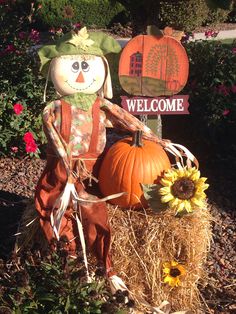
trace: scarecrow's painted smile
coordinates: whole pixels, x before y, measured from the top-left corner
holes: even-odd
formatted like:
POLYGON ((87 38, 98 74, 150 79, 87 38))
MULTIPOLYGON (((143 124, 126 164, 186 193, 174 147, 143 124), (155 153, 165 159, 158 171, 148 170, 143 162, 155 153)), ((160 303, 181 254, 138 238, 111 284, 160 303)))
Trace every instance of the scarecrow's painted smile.
POLYGON ((70 87, 78 91, 84 91, 91 87, 92 86, 95 81, 96 83, 96 81, 94 78, 93 81, 88 85, 84 87, 79 87, 81 88, 74 86, 73 87, 73 82, 69 82, 68 79, 66 82, 70 87))

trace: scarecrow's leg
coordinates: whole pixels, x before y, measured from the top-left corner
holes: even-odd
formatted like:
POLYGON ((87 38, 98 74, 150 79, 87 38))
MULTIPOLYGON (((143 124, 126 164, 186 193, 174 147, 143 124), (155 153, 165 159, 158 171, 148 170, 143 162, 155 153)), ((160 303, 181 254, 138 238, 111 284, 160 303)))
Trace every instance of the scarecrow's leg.
POLYGON ((96 257, 99 263, 104 265, 106 269, 108 277, 112 275, 111 271, 112 263, 110 255, 109 255, 111 239, 111 234, 110 227, 108 221, 107 207, 105 202, 99 202, 94 204, 88 203, 85 205, 81 205, 82 224, 83 224, 84 231, 87 244, 90 249, 96 257))
MULTIPOLYGON (((60 233, 59 235, 61 240, 63 238, 68 240, 69 241, 64 241, 65 243, 65 247, 64 247, 68 252, 71 255, 75 255, 76 251, 78 247, 79 240, 77 236, 75 235, 77 234, 76 229, 76 224, 73 217, 72 218, 69 210, 64 216, 61 222, 60 233)), ((41 218, 40 220, 40 224, 43 231, 49 244, 52 249, 55 249, 55 236, 49 219, 45 218, 41 218)))

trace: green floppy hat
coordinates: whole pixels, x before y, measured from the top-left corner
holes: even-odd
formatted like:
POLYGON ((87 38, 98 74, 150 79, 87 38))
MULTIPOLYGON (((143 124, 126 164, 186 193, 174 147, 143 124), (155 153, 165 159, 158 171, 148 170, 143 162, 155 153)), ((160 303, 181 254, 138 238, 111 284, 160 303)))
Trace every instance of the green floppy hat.
POLYGON ((72 31, 64 35, 57 41, 53 44, 44 46, 39 49, 38 54, 40 59, 41 65, 40 70, 43 75, 47 76, 48 71, 50 63, 53 58, 58 57, 65 55, 74 55, 87 54, 99 56, 103 56, 110 53, 120 53, 121 48, 118 42, 110 36, 102 32, 92 32, 88 33, 86 27, 77 32, 72 31))

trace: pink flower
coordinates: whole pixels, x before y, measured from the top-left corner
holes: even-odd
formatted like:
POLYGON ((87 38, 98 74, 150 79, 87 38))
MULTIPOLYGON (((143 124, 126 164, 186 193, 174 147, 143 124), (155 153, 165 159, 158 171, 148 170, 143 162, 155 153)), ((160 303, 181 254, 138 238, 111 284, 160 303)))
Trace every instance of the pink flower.
POLYGON ((205 37, 207 38, 212 37, 216 37, 217 36, 219 32, 218 31, 208 30, 209 31, 205 31, 205 37))
POLYGON ((75 29, 80 29, 81 27, 81 23, 76 23, 73 25, 75 29))
POLYGON ((34 140, 33 141, 26 143, 26 152, 29 153, 35 153, 37 150, 37 145, 34 140))
POLYGON ((14 103, 13 109, 16 115, 20 115, 22 112, 24 108, 22 104, 20 103, 16 103, 15 105, 14 103))
POLYGON ((18 151, 18 147, 13 146, 12 148, 11 146, 11 151, 15 153, 19 152, 18 151))
POLYGON ((222 85, 219 85, 217 89, 219 93, 223 94, 225 96, 229 95, 229 91, 227 87, 225 85, 221 84, 222 85))
POLYGON ((231 87, 231 91, 234 93, 236 93, 236 85, 234 85, 231 87))
POLYGON ((23 139, 26 144, 32 142, 34 142, 34 138, 32 133, 30 132, 26 132, 23 138, 23 139))
POLYGON ((223 116, 227 116, 230 112, 230 110, 229 109, 225 109, 223 112, 223 116))
POLYGON ((236 48, 235 46, 232 50, 233 54, 236 54, 236 48))
POLYGON ((29 38, 35 43, 37 43, 38 42, 40 38, 39 33, 37 30, 33 29, 31 29, 31 34, 30 32, 29 38))
POLYGON ((62 28, 58 28, 57 30, 56 28, 56 34, 61 34, 63 32, 62 28))
POLYGON ((18 35, 21 40, 24 40, 26 37, 26 33, 22 31, 18 33, 20 34, 18 35))
POLYGON ((5 50, 5 52, 14 52, 16 49, 14 45, 12 44, 7 45, 7 48, 5 50))

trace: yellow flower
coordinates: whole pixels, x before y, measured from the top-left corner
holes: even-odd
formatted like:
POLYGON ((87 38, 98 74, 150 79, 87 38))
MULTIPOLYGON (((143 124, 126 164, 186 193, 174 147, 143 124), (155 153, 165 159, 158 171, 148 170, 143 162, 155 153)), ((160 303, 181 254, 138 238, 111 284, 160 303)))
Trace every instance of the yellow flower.
POLYGON ((180 278, 182 278, 186 273, 186 271, 184 267, 180 264, 174 261, 170 261, 172 262, 167 262, 163 263, 163 271, 164 283, 168 283, 171 287, 179 286, 181 282, 180 278))
POLYGON ((71 38, 68 42, 74 45, 75 46, 79 47, 84 50, 85 50, 90 46, 94 44, 94 41, 90 39, 89 40, 89 35, 85 26, 81 30, 76 33, 76 31, 72 36, 72 40, 71 38))
POLYGON ((163 177, 160 182, 163 187, 159 188, 159 193, 161 197, 161 203, 168 203, 170 207, 175 208, 177 213, 184 211, 191 212, 195 209, 203 207, 205 205, 204 201, 207 195, 203 192, 210 186, 204 182, 208 179, 204 177, 200 178, 200 171, 196 167, 188 168, 187 167, 180 169, 170 169, 166 171, 163 177))

